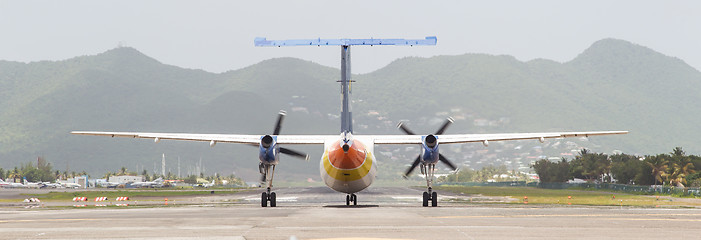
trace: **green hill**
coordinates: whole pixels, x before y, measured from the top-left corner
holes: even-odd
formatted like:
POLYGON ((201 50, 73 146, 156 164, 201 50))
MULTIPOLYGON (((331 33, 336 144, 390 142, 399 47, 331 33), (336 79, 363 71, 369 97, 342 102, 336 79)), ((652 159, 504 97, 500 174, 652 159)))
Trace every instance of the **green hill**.
MULTIPOLYGON (((87 130, 266 134, 272 131, 277 111, 283 109, 289 111, 282 133, 311 134, 337 134, 339 126, 339 70, 292 58, 270 59, 242 69, 218 74, 166 65, 131 48, 118 48, 93 56, 83 56, 61 61, 24 63, 0 61, 0 167, 8 168, 43 156, 59 170, 86 170, 95 174, 120 168, 152 170, 163 152, 168 156, 168 169, 177 173, 177 157, 181 158, 181 173, 186 174, 201 157, 208 172, 254 176, 257 171, 257 151, 251 147, 226 144, 211 148, 205 143, 163 141, 157 144, 144 140, 116 139, 68 135, 71 130, 87 130)), ((400 59, 375 72, 353 76, 353 108, 357 134, 402 134, 394 127, 399 120, 406 120, 419 132, 432 132, 446 115, 456 116, 458 120, 449 133, 489 133, 523 131, 588 130, 631 130, 630 135, 592 138, 593 151, 608 151, 619 149, 627 153, 648 154, 667 152, 676 146, 682 146, 689 153, 701 153, 695 134, 701 131, 695 120, 701 117, 698 109, 701 98, 697 93, 701 86, 701 73, 680 60, 622 40, 605 39, 595 43, 574 59, 564 64, 548 60, 519 61, 512 57, 477 54, 400 59)), ((317 175, 321 146, 298 147, 311 154, 313 161, 305 162, 286 158, 279 168, 283 179, 317 175)), ((354 61, 362 61, 362 56, 355 56, 354 61)))

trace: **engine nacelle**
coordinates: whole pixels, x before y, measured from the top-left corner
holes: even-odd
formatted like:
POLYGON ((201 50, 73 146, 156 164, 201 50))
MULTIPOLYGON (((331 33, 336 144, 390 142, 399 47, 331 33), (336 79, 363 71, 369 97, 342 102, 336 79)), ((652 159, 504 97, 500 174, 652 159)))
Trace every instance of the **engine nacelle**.
POLYGON ((278 150, 275 143, 275 138, 269 135, 264 135, 261 139, 259 146, 259 158, 261 162, 272 163, 277 163, 278 160, 277 157, 278 150))
POLYGON ((438 162, 439 158, 439 146, 436 135, 428 135, 424 137, 422 137, 422 148, 423 148, 421 156, 423 162, 428 163, 434 163, 438 162))
POLYGON ((273 138, 273 137, 269 135, 265 135, 265 136, 261 138, 261 141, 260 146, 263 148, 269 148, 272 144, 274 139, 273 138))
POLYGON ((432 148, 433 148, 438 145, 437 139, 434 135, 430 134, 432 135, 427 135, 424 139, 424 143, 427 147, 432 148))

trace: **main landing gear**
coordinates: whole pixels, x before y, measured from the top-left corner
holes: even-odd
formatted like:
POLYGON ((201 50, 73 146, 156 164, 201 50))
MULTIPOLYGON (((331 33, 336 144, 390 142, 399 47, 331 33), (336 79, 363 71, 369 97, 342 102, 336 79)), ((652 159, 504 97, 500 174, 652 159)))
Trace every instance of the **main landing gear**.
POLYGON ((346 197, 346 203, 347 207, 348 205, 349 207, 352 202, 352 205, 357 205, 357 196, 354 194, 348 194, 346 197))
POLYGON ((269 201, 271 207, 276 207, 276 196, 275 192, 271 192, 273 177, 274 175, 275 165, 269 164, 262 164, 261 162, 260 169, 262 174, 262 178, 261 180, 266 182, 267 186, 267 191, 262 193, 261 198, 261 207, 267 207, 269 201))
POLYGON ((263 207, 267 207, 267 203, 270 202, 270 207, 276 207, 276 196, 275 192, 271 192, 271 188, 267 188, 267 192, 263 192, 262 194, 261 201, 261 206, 263 207))
POLYGON ((429 202, 430 200, 432 208, 437 206, 437 199, 438 201, 437 193, 432 191, 432 183, 434 175, 435 169, 435 164, 421 164, 420 169, 421 167, 421 171, 424 175, 427 181, 427 192, 423 192, 423 207, 428 207, 429 202))

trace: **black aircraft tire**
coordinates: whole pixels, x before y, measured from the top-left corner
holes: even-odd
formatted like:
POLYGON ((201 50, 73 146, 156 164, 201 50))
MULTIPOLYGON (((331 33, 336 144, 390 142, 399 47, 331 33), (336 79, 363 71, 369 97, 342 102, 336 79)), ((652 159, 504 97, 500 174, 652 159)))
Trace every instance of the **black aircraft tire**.
POLYGON ((436 207, 437 205, 437 194, 436 192, 432 192, 431 201, 432 199, 432 207, 436 207))
POLYGON ((429 194, 427 192, 423 192, 423 207, 427 207, 428 206, 429 194))
POLYGON ((270 195, 270 207, 276 207, 276 196, 275 192, 271 192, 270 195))
POLYGON ((349 206, 350 204, 350 195, 347 195, 346 198, 346 205, 349 206))
POLYGON ((261 207, 267 207, 267 200, 268 202, 267 193, 265 192, 262 193, 261 202, 261 207))

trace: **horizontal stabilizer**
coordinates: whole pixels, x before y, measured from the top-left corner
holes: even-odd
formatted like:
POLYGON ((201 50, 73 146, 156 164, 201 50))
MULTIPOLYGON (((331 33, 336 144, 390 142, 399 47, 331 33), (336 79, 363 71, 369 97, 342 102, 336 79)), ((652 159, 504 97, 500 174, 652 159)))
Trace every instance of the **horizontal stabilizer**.
POLYGON ((325 46, 330 45, 337 46, 341 45, 345 46, 356 45, 407 45, 411 46, 416 45, 436 45, 438 39, 434 36, 430 36, 423 39, 372 39, 374 38, 366 39, 303 39, 283 40, 268 40, 262 37, 255 38, 254 42, 255 46, 265 47, 296 46, 325 46))

